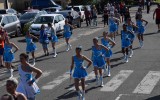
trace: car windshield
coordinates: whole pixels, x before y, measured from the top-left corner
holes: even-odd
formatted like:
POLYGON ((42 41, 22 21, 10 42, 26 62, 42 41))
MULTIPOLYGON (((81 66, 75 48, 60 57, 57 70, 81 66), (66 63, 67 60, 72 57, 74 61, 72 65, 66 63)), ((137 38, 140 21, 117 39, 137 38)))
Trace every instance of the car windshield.
POLYGON ((0 10, 0 14, 6 14, 7 13, 6 10, 0 10))
POLYGON ((68 12, 58 12, 55 14, 61 14, 66 18, 68 16, 68 12))
POLYGON ((47 24, 53 22, 53 19, 55 19, 51 16, 41 16, 37 18, 34 23, 37 24, 47 24))
MULTIPOLYGON (((79 7, 74 7, 73 9, 78 12, 80 11, 79 7)), ((72 8, 73 7, 68 7, 67 10, 71 10, 72 8)))
POLYGON ((34 19, 37 14, 38 13, 24 13, 20 18, 20 20, 27 20, 34 19))

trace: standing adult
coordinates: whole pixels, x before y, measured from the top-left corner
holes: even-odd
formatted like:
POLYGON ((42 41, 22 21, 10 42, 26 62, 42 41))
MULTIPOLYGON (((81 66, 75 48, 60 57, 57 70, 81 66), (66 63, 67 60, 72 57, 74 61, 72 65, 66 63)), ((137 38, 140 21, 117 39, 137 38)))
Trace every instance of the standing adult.
POLYGON ((88 11, 87 7, 85 7, 85 12, 84 10, 85 18, 87 26, 91 25, 91 14, 89 10, 88 11))
POLYGON ((124 18, 123 16, 124 20, 125 24, 129 18, 131 18, 129 10, 129 8, 126 8, 124 15, 123 13, 124 18))
POLYGON ((98 13, 96 8, 94 4, 91 10, 92 18, 93 22, 93 26, 97 26, 97 17, 98 13))
POLYGON ((12 63, 14 59, 14 53, 17 52, 18 48, 19 49, 14 43, 10 42, 8 37, 5 38, 4 51, 4 57, 5 67, 7 68, 10 73, 10 78, 14 77, 13 76, 13 70, 11 66, 12 63), (14 46, 15 50, 13 53, 12 49, 14 46))
POLYGON ((48 56, 49 54, 48 48, 49 40, 47 32, 45 29, 45 24, 44 26, 42 23, 40 32, 40 36, 39 40, 42 45, 44 53, 45 53, 45 56, 48 56))
POLYGON ((158 8, 156 8, 153 14, 153 20, 155 16, 156 13, 156 23, 158 27, 158 32, 160 32, 160 4, 158 4, 158 8))
POLYGON ((4 44, 6 33, 0 25, 0 67, 4 67, 3 63, 3 59, 4 49, 4 44))
POLYGON ((104 28, 106 24, 106 21, 108 26, 108 17, 109 11, 107 7, 107 5, 104 9, 103 14, 104 24, 104 28))
POLYGON ((76 55, 72 57, 72 63, 71 63, 70 76, 72 73, 73 68, 74 68, 74 72, 73 75, 75 87, 78 95, 78 100, 85 100, 85 78, 87 75, 86 68, 88 68, 92 63, 90 59, 85 56, 81 54, 82 48, 81 46, 77 46, 75 52, 76 50, 76 55), (80 99, 81 97, 81 93, 79 87, 79 81, 81 81, 82 91, 83 89, 82 94, 82 99, 80 99), (84 61, 87 61, 88 63, 87 67, 84 66, 84 61), (75 63, 75 68, 74 66, 75 63))
POLYGON ((149 0, 147 0, 146 4, 147 8, 147 13, 148 15, 150 11, 151 1, 149 0))
POLYGON ((14 99, 12 100, 27 100, 26 96, 23 94, 19 92, 16 92, 17 87, 18 83, 17 79, 13 78, 9 79, 8 79, 6 83, 6 89, 9 94, 11 94, 14 99))
POLYGON ((35 81, 42 75, 42 71, 39 69, 33 66, 28 63, 28 55, 24 53, 21 53, 20 56, 20 60, 21 64, 18 67, 18 72, 20 76, 20 83, 19 83, 17 88, 17 92, 23 93, 27 98, 29 100, 34 100, 36 99, 35 95, 40 92, 40 91, 35 81), (33 73, 35 73, 35 77, 34 78, 33 73))

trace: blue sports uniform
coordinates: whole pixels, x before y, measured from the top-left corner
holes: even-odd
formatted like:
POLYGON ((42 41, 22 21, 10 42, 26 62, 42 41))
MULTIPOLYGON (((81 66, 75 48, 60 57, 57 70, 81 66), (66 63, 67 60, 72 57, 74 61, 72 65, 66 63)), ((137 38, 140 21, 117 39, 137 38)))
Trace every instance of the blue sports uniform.
POLYGON ((113 18, 109 18, 109 32, 112 33, 116 32, 118 28, 117 24, 114 20, 113 18))
POLYGON ((36 49, 37 51, 37 48, 33 41, 31 37, 26 37, 26 44, 27 42, 26 51, 27 53, 34 52, 36 49))
POLYGON ((8 44, 5 44, 4 47, 4 62, 6 62, 11 63, 14 59, 14 54, 12 52, 12 46, 8 44))
POLYGON ((71 36, 71 27, 68 25, 64 25, 64 37, 66 38, 70 38, 71 36))
POLYGON ((87 75, 87 73, 85 69, 81 67, 84 67, 84 60, 77 57, 78 56, 73 56, 75 66, 73 74, 73 77, 76 78, 80 79, 86 77, 87 75))
POLYGON ((92 48, 92 56, 93 66, 99 68, 104 68, 105 64, 106 66, 105 58, 103 54, 102 49, 98 50, 100 49, 97 49, 94 45, 92 48))
MULTIPOLYGON (((134 34, 133 27, 134 26, 129 25, 127 25, 127 30, 133 32, 134 34)), ((129 39, 130 37, 131 41, 134 41, 135 37, 135 35, 133 34, 129 34, 129 39)))
POLYGON ((102 50, 102 51, 106 58, 110 58, 112 56, 112 52, 111 47, 108 40, 106 40, 103 38, 102 37, 101 42, 102 44, 108 48, 110 49, 107 51, 103 49, 102 50))
POLYGON ((122 29, 121 34, 121 38, 122 48, 126 48, 130 46, 131 44, 131 37, 130 39, 128 31, 123 31, 122 29))
POLYGON ((138 31, 137 29, 138 34, 143 34, 145 30, 144 26, 143 25, 143 21, 142 20, 138 20, 137 19, 136 24, 138 27, 138 31))

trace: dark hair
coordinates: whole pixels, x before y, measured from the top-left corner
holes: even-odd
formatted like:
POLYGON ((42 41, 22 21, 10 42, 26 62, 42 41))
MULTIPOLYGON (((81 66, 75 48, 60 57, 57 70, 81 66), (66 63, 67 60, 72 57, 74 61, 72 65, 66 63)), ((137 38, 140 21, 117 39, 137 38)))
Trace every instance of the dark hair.
POLYGON ((52 24, 50 23, 48 23, 48 26, 52 26, 52 24))
POLYGON ((13 84, 17 87, 18 83, 18 80, 15 78, 11 78, 7 80, 6 83, 11 82, 13 84))
POLYGON ((82 50, 82 46, 78 46, 77 45, 76 50, 80 50, 81 51, 82 50))
POLYGON ((25 53, 21 53, 20 56, 23 56, 26 60, 30 57, 25 53))
POLYGON ((1 100, 3 100, 2 97, 4 97, 8 100, 14 100, 13 96, 10 94, 5 94, 1 96, 1 100))
POLYGON ((41 30, 43 26, 44 28, 45 26, 43 23, 41 26, 41 30))
POLYGON ((68 14, 71 14, 71 12, 68 12, 68 14))

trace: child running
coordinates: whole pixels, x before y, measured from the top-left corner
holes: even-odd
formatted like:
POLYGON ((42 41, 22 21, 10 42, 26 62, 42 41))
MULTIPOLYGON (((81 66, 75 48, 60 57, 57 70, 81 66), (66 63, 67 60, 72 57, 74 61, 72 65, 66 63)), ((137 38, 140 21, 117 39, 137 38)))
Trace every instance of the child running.
POLYGON ((123 30, 121 32, 121 39, 122 43, 121 41, 122 45, 122 52, 124 56, 124 59, 127 64, 128 61, 128 50, 131 45, 131 38, 128 36, 133 35, 134 35, 132 32, 127 30, 127 25, 125 24, 123 24, 123 30))
POLYGON ((75 87, 78 94, 78 100, 81 100, 81 96, 82 98, 82 100, 86 100, 85 99, 85 78, 87 75, 86 68, 88 68, 92 63, 90 59, 85 56, 81 54, 82 48, 81 46, 77 46, 75 52, 76 50, 76 55, 72 57, 71 69, 70 70, 70 75, 72 75, 72 71, 75 64, 74 73, 73 71, 73 76, 75 84, 75 87), (82 95, 79 88, 79 82, 81 79, 82 91, 82 95), (87 67, 84 67, 84 61, 87 61, 88 63, 87 67))
POLYGON ((13 70, 11 66, 12 63, 14 59, 14 53, 18 51, 16 50, 20 49, 13 43, 9 41, 9 37, 7 37, 5 38, 4 51, 4 58, 5 66, 10 72, 10 78, 14 77, 13 76, 13 70), (12 49, 14 46, 15 50, 13 53, 12 49))
POLYGON ((136 24, 138 27, 137 33, 138 35, 138 39, 140 44, 140 48, 143 47, 143 43, 144 39, 143 40, 143 35, 145 31, 145 27, 148 23, 149 22, 141 18, 141 16, 138 16, 138 19, 136 20, 136 24), (145 22, 146 23, 144 27, 143 22, 145 22))
POLYGON ((53 55, 54 58, 57 57, 57 54, 55 46, 56 42, 58 42, 58 36, 57 38, 56 33, 53 28, 51 23, 48 23, 48 27, 49 29, 48 30, 51 35, 52 49, 53 47, 54 57, 53 55))
POLYGON ((108 37, 108 33, 107 32, 103 32, 103 38, 101 39, 101 43, 110 50, 107 51, 107 53, 105 49, 102 50, 102 51, 105 56, 106 61, 107 63, 105 67, 104 65, 104 74, 107 73, 107 68, 108 70, 108 76, 111 76, 110 71, 110 59, 112 55, 112 52, 111 47, 112 49, 115 45, 115 42, 111 39, 108 37))
MULTIPOLYGON (((35 54, 34 54, 37 49, 37 48, 34 42, 33 43, 33 39, 39 40, 38 39, 38 38, 30 34, 29 30, 26 34, 26 37, 25 35, 27 45, 26 48, 26 52, 27 54, 31 53, 32 55, 32 57, 33 61, 32 59, 33 63, 32 61, 33 65, 35 65, 35 54)), ((29 60, 29 59, 28 58, 28 60, 29 60)))
POLYGON ((99 82, 98 76, 98 72, 99 70, 100 78, 100 86, 105 86, 103 84, 103 80, 102 69, 106 66, 105 59, 105 58, 102 51, 103 49, 106 50, 107 53, 109 49, 103 45, 102 44, 98 44, 98 37, 95 37, 93 40, 94 47, 93 45, 92 48, 92 58, 94 69, 96 79, 96 83, 98 86, 99 82))

